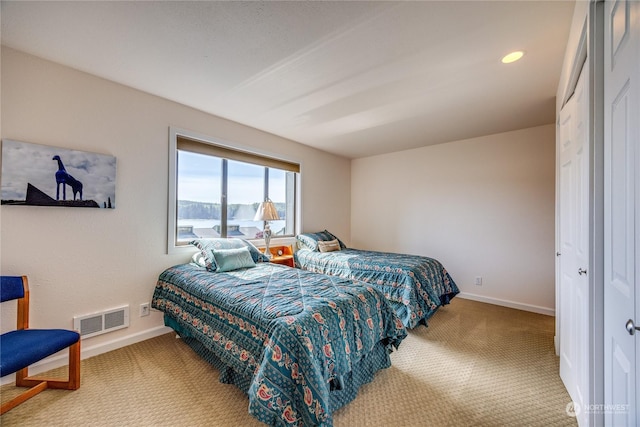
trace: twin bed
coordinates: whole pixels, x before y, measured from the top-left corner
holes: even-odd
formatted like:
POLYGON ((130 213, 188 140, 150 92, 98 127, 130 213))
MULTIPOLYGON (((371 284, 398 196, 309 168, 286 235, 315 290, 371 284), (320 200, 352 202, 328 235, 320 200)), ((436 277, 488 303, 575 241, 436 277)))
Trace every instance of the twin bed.
POLYGON ((406 336, 406 330, 393 305, 376 284, 269 263, 253 245, 240 239, 215 239, 193 242, 200 250, 193 258, 191 263, 174 266, 160 273, 151 305, 164 313, 166 325, 174 329, 197 353, 220 371, 220 382, 234 384, 249 396, 249 413, 266 424, 276 426, 332 426, 332 413, 354 399, 360 386, 371 381, 377 371, 390 366, 389 354, 406 336))
POLYGON ((352 279, 368 283, 382 292, 406 327, 413 328, 420 324, 425 324, 438 308, 448 303, 459 291, 455 283, 441 263, 435 259, 421 256, 359 250, 346 248, 343 242, 328 231, 298 235, 298 249, 294 254, 296 267, 317 273, 326 274, 352 279))

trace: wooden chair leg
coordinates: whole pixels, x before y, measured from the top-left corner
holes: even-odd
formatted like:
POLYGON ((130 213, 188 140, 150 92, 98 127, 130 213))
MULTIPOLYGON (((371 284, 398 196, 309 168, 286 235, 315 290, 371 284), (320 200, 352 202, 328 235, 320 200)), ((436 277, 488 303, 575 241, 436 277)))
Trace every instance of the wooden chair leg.
POLYGON ((80 340, 70 347, 69 350, 69 390, 77 390, 80 386, 80 371, 81 357, 80 340))
POLYGON ((0 410, 0 415, 1 415, 17 406, 27 400, 41 392, 47 388, 47 381, 39 382, 28 390, 9 401, 1 405, 0 410))
POLYGON ((47 388, 54 389, 77 390, 80 386, 80 368, 81 352, 80 341, 79 341, 69 347, 68 380, 60 380, 59 378, 55 378, 35 376, 32 377, 28 376, 28 367, 16 372, 16 386, 23 387, 33 387, 44 381, 48 384, 47 388))
POLYGON ((28 367, 25 367, 15 373, 16 379, 16 386, 21 387, 32 387, 37 384, 29 384, 24 381, 29 377, 28 372, 28 367))
POLYGON ((21 387, 29 387, 29 389, 11 400, 1 405, 0 411, 0 415, 10 410, 41 392, 48 388, 54 389, 77 390, 80 386, 80 367, 81 361, 80 340, 69 347, 69 357, 68 380, 64 381, 57 379, 37 377, 29 377, 28 371, 28 367, 22 369, 16 372, 16 386, 21 387))

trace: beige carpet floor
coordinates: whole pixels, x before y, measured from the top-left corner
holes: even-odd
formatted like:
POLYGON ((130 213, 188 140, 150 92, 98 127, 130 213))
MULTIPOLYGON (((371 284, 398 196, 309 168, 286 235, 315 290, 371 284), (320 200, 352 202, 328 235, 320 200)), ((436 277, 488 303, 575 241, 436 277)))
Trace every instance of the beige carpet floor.
MULTIPOLYGON (((428 328, 421 326, 411 331, 398 350, 392 354, 392 367, 377 373, 373 382, 364 386, 355 400, 334 414, 334 426, 576 426, 575 418, 567 416, 565 408, 570 399, 558 375, 558 360, 553 350, 554 318, 457 298, 449 305, 439 310, 430 321, 428 328)), ((172 333, 156 338, 94 357, 82 361, 82 385, 78 391, 47 390, 2 416, 0 422, 4 426, 261 426, 247 413, 248 399, 236 387, 218 382, 218 373, 172 333)), ((3 403, 15 394, 15 387, 6 384, 0 390, 3 403)))

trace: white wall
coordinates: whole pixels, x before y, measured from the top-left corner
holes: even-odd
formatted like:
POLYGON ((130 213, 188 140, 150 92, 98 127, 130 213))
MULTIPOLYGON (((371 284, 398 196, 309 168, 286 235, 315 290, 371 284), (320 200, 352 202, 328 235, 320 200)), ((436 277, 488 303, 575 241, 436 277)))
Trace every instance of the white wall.
POLYGON ((425 255, 440 260, 466 297, 553 315, 555 306, 554 267, 555 125, 547 125, 522 130, 431 146, 384 155, 352 160, 352 178, 351 241, 353 247, 425 255), (475 276, 483 276, 483 286, 474 286, 475 276))
MULTIPOLYGON (((168 130, 170 125, 230 141, 302 163, 303 231, 328 228, 345 237, 350 234, 350 196, 350 161, 327 153, 226 120, 84 73, 4 47, 1 60, 2 82, 1 106, 2 138, 107 154, 117 157, 116 210, 14 206, 1 206, 0 232, 2 237, 0 270, 3 275, 28 275, 31 283, 32 327, 72 327, 72 317, 128 304, 132 311, 130 328, 83 340, 83 357, 133 342, 162 332, 162 315, 156 311, 144 319, 138 316, 139 304, 151 300, 156 279, 163 269, 188 259, 188 255, 167 255, 168 130)), ((13 310, 2 310, 2 327, 5 331, 15 321, 13 310)))

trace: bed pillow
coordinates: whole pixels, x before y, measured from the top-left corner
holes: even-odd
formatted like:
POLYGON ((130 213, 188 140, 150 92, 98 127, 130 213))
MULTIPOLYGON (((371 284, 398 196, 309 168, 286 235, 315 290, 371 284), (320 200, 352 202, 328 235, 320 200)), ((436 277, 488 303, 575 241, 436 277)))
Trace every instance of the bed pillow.
POLYGON ((333 239, 335 240, 327 241, 318 241, 318 248, 320 252, 327 252, 340 251, 341 249, 340 245, 337 239, 333 239))
POLYGON ((212 239, 196 239, 189 242, 191 244, 197 247, 200 251, 205 268, 210 271, 216 271, 217 267, 215 259, 212 252, 215 250, 228 249, 235 249, 244 247, 248 248, 250 254, 254 262, 269 262, 269 259, 256 248, 252 243, 242 239, 236 238, 214 238, 212 239))
POLYGON ((318 241, 326 241, 337 240, 340 246, 340 249, 346 249, 346 245, 339 239, 334 235, 325 229, 324 231, 313 233, 305 233, 297 235, 296 237, 298 241, 298 247, 301 249, 307 249, 313 251, 319 251, 318 246, 318 241))
POLYGON ((214 248, 214 244, 212 240, 204 239, 198 239, 188 242, 197 247, 200 251, 200 257, 198 257, 196 253, 192 259, 195 257, 197 259, 196 263, 200 265, 204 264, 203 266, 210 271, 215 271, 217 267, 212 252, 214 248))
POLYGON ((240 247, 242 248, 228 249, 224 249, 214 250, 213 253, 217 267, 216 272, 226 272, 236 270, 243 268, 248 268, 255 267, 256 265, 252 257, 248 247, 240 247))
POLYGON ((207 268, 206 260, 205 258, 200 251, 193 253, 191 260, 191 264, 192 263, 204 268, 207 268))
POLYGON ((255 263, 262 262, 270 262, 270 259, 265 256, 257 247, 250 242, 246 240, 241 239, 237 239, 239 240, 248 248, 252 258, 255 263))

